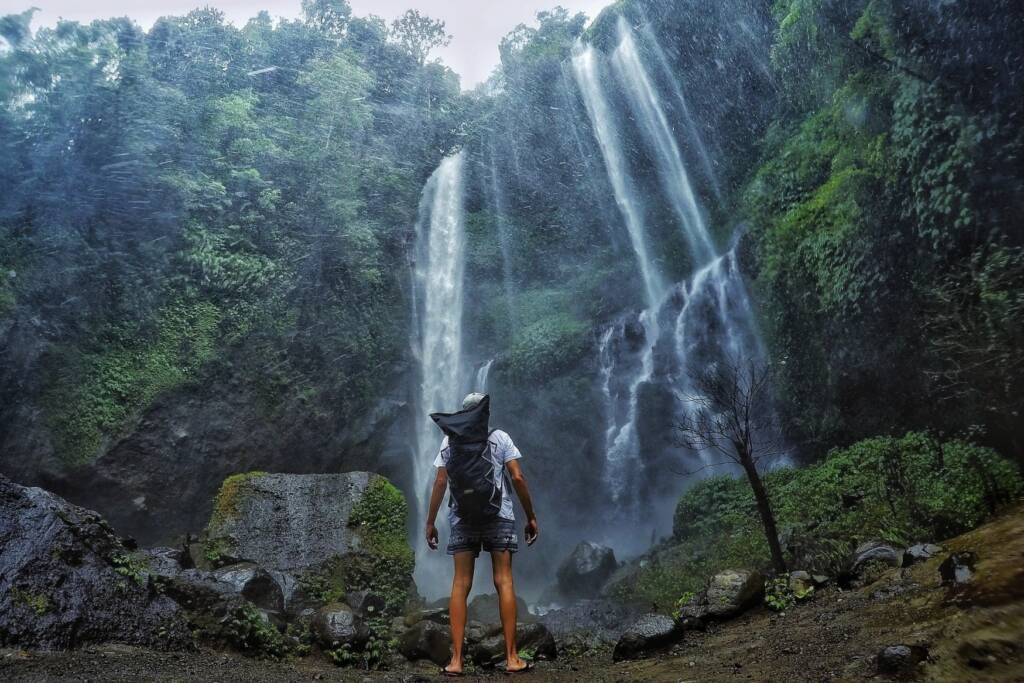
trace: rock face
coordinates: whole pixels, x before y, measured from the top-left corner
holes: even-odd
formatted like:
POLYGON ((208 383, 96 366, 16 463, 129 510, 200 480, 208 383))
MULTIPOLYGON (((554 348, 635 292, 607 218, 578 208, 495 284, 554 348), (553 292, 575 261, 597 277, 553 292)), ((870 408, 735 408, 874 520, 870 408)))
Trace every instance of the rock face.
POLYGON ((711 577, 705 589, 693 597, 681 610, 681 617, 684 626, 692 628, 701 628, 706 621, 729 619, 739 614, 754 604, 764 591, 764 578, 759 572, 747 570, 726 570, 711 577))
POLYGON ((641 658, 653 651, 669 645, 676 640, 680 632, 676 622, 668 616, 657 614, 647 614, 632 623, 621 636, 613 651, 613 661, 618 661, 641 658))
POLYGON ((399 652, 409 660, 427 659, 442 666, 448 662, 450 657, 451 633, 447 626, 431 621, 424 620, 417 623, 404 632, 400 638, 398 646, 399 652))
POLYGON ((0 644, 30 647, 67 648, 89 643, 116 642, 183 649, 191 644, 191 637, 177 604, 153 590, 141 558, 130 554, 99 514, 73 505, 55 495, 38 488, 21 487, 0 475, 0 644))
POLYGON ((342 474, 312 474, 300 475, 251 473, 230 478, 223 485, 207 530, 207 546, 223 559, 253 562, 266 569, 300 570, 317 565, 335 556, 347 554, 357 548, 357 538, 348 524, 352 509, 366 491, 375 475, 364 471, 342 474))
POLYGON ((597 595, 604 584, 615 571, 618 566, 612 548, 585 541, 579 543, 557 571, 558 587, 560 592, 567 597, 592 597, 597 595))
POLYGON ((944 550, 940 545, 928 543, 914 545, 906 549, 903 554, 901 566, 906 567, 922 562, 937 556, 944 550))
MULTIPOLYGON (((528 624, 517 624, 516 637, 517 646, 520 653, 529 653, 533 659, 550 660, 557 658, 557 648, 554 638, 549 630, 543 625, 538 623, 528 624)), ((505 650, 504 637, 500 633, 484 638, 484 639, 470 648, 470 655, 474 663, 478 666, 489 668, 496 666, 505 660, 505 650)))

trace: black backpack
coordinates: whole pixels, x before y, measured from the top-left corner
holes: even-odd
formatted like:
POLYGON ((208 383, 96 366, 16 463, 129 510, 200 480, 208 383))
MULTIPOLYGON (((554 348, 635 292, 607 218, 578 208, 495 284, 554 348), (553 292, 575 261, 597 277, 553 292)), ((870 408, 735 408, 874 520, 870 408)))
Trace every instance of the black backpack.
POLYGON ((485 396, 481 402, 472 408, 451 414, 435 413, 430 416, 448 437, 449 457, 446 464, 449 482, 449 506, 455 508, 460 519, 473 524, 482 524, 492 521, 499 516, 502 499, 501 491, 495 476, 493 445, 489 438, 492 432, 488 430, 489 414, 489 397, 485 396))

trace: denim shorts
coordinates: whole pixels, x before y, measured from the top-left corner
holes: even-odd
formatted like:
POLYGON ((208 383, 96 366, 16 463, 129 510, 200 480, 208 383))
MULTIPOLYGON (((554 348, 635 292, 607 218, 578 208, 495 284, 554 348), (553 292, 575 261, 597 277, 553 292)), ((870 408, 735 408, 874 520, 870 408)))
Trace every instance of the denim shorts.
POLYGON ((503 551, 518 552, 518 542, 513 520, 500 519, 481 525, 474 525, 463 521, 453 526, 447 548, 447 554, 452 555, 463 552, 473 552, 474 557, 479 557, 481 549, 486 552, 503 551))

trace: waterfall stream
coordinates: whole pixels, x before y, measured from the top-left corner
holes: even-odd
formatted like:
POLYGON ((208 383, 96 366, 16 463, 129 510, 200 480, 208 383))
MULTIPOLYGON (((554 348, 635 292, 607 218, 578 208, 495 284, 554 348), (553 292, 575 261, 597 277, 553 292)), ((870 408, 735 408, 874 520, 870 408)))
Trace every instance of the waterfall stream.
POLYGON ((433 462, 440 440, 440 433, 429 418, 429 412, 457 410, 465 373, 462 346, 464 249, 463 182, 464 153, 460 152, 444 159, 424 187, 416 229, 417 255, 414 284, 415 319, 419 321, 418 347, 413 350, 420 367, 420 383, 415 407, 416 435, 412 466, 415 495, 416 543, 416 575, 419 585, 436 585, 430 579, 442 569, 441 558, 428 558, 422 534, 418 532, 422 527, 434 471, 433 462))

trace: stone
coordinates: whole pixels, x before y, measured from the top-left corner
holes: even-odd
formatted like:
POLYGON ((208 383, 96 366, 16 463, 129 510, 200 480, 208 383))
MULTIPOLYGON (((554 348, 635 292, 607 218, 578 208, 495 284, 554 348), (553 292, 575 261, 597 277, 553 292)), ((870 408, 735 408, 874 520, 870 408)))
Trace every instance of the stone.
POLYGON ((488 626, 480 622, 471 620, 467 622, 464 632, 466 643, 471 644, 475 644, 480 642, 489 635, 489 630, 488 626))
POLYGON ((609 547, 590 542, 584 541, 579 543, 557 570, 558 588, 561 594, 567 597, 592 597, 597 595, 605 583, 618 567, 613 550, 609 547))
POLYGON ((106 521, 95 512, 73 505, 56 495, 39 488, 23 487, 0 475, 0 646, 18 646, 28 648, 63 649, 94 643, 114 642, 174 649, 188 648, 193 642, 183 613, 175 602, 153 588, 144 553, 129 553, 106 521))
POLYGON ((216 580, 224 583, 231 587, 230 592, 240 595, 260 609, 278 612, 284 611, 284 593, 281 587, 272 575, 264 569, 252 563, 241 563, 220 568, 212 572, 212 577, 216 580))
MULTIPOLYGON (((500 615, 497 593, 479 594, 468 603, 468 619, 474 620, 489 624, 500 623, 500 615)), ((536 621, 535 617, 530 613, 527 605, 521 597, 517 596, 516 600, 517 608, 517 621, 527 623, 536 621)))
MULTIPOLYGON (((557 647, 553 636, 545 625, 538 623, 527 624, 519 623, 516 630, 516 640, 519 653, 529 655, 532 660, 554 660, 557 656, 557 647)), ((492 668, 505 661, 505 649, 504 636, 500 634, 488 636, 470 648, 470 656, 475 665, 485 668, 492 668)))
POLYGON ((368 630, 360 617, 347 605, 340 603, 331 603, 320 608, 313 617, 311 627, 319 642, 324 648, 335 648, 345 644, 355 647, 363 646, 368 638, 368 630))
POLYGON ((345 597, 345 602, 357 612, 364 616, 373 616, 381 613, 385 607, 385 600, 380 596, 372 591, 366 590, 355 590, 347 593, 345 597))
POLYGON ((732 617, 740 613, 753 604, 764 592, 764 578, 759 572, 747 570, 727 570, 716 574, 711 578, 705 591, 705 603, 707 607, 707 616, 714 619, 724 619, 732 617))
POLYGON ((147 573, 156 577, 167 579, 176 576, 184 569, 183 565, 184 553, 181 549, 168 547, 144 548, 139 554, 145 563, 147 573))
POLYGON ((875 540, 866 542, 857 547, 848 561, 848 568, 847 573, 855 576, 859 574, 864 565, 870 562, 881 563, 893 567, 899 567, 902 559, 902 553, 891 545, 882 541, 875 540))
POLYGON ((901 566, 908 567, 918 563, 923 562, 939 555, 944 550, 941 546, 929 543, 916 544, 906 549, 903 554, 901 566))
POLYGON ((802 599, 810 595, 814 590, 815 586, 815 582, 808 572, 798 570, 790 573, 788 579, 788 588, 797 599, 802 599))
POLYGON ((895 645, 884 648, 877 656, 877 667, 880 674, 893 675, 901 677, 911 677, 915 674, 918 664, 926 659, 928 655, 927 649, 922 646, 895 645))
POLYGON ((405 657, 411 661, 427 659, 442 667, 450 658, 451 633, 448 627, 432 621, 423 620, 417 623, 405 631, 399 639, 398 650, 405 657))
POLYGON ((405 618, 405 622, 407 626, 412 626, 422 621, 432 621, 439 624, 446 625, 450 622, 448 608, 444 608, 429 608, 414 610, 408 613, 405 618))
POLYGON ((974 579, 974 569, 977 559, 975 553, 968 551, 952 553, 948 558, 941 563, 938 570, 940 574, 942 584, 956 588, 970 584, 974 579))
POLYGON ((359 536, 349 524, 350 514, 377 475, 366 472, 353 472, 341 474, 275 474, 253 473, 238 475, 225 481, 215 503, 216 509, 207 526, 205 546, 222 556, 255 563, 265 569, 298 572, 320 565, 336 556, 342 557, 359 550, 359 536))
POLYGON ((674 620, 667 616, 660 614, 647 614, 642 616, 628 627, 617 642, 613 651, 613 662, 643 658, 656 650, 666 647, 676 641, 680 633, 680 629, 674 620))

